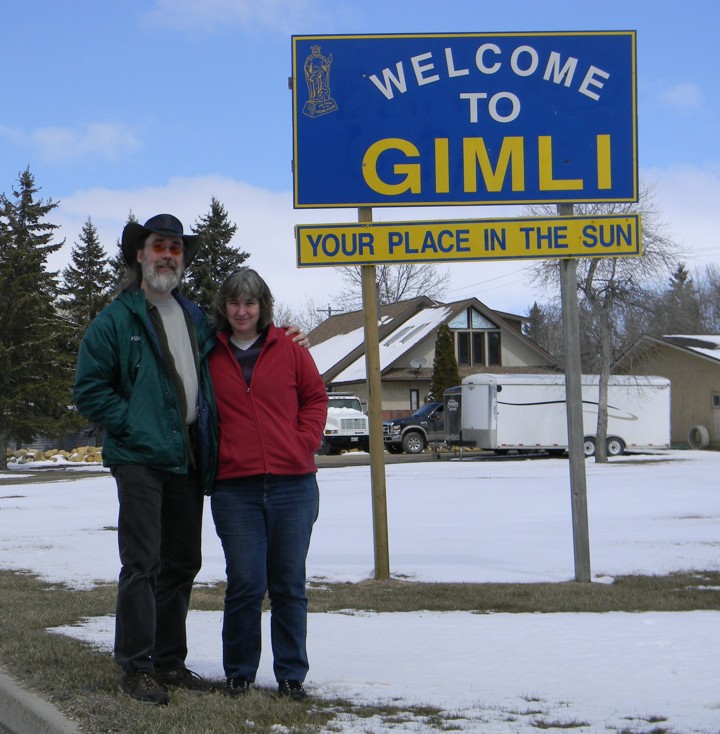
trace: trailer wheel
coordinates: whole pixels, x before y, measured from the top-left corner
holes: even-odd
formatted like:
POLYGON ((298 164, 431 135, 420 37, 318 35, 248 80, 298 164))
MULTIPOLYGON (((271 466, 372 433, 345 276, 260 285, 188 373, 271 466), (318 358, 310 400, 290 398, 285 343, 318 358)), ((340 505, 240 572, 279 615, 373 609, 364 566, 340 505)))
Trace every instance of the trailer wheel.
POLYGON ((402 448, 406 453, 415 454, 422 452, 426 445, 423 435, 416 431, 412 431, 404 434, 402 441, 402 448))
POLYGON ((586 436, 584 439, 584 453, 585 457, 593 457, 596 451, 596 447, 595 438, 591 436, 586 436))
POLYGON ((626 446, 623 440, 618 437, 612 436, 608 437, 606 445, 607 451, 607 456, 619 456, 624 454, 626 446))

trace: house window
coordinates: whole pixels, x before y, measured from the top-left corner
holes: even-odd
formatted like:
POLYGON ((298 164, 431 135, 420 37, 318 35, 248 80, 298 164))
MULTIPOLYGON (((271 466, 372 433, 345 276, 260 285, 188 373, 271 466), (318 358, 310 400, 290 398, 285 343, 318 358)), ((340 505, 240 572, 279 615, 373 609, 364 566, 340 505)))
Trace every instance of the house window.
POLYGON ((453 332, 455 338, 456 358, 459 366, 486 366, 501 365, 501 334, 495 325, 473 309, 470 308, 456 316, 448 325, 453 332))
POLYGON ((458 365, 471 365, 470 346, 470 332, 456 332, 456 356, 458 365))
POLYGON ((420 406, 419 405, 419 389, 410 389, 410 408, 413 412, 417 410, 420 406))
POLYGON ((485 365, 485 340, 486 334, 481 331, 471 331, 472 343, 472 364, 477 365, 485 365))
POLYGON ((488 358, 487 365, 501 365, 500 331, 493 331, 486 334, 488 343, 488 358))
POLYGON ((713 394, 712 399, 712 404, 713 408, 720 408, 720 394, 713 394))

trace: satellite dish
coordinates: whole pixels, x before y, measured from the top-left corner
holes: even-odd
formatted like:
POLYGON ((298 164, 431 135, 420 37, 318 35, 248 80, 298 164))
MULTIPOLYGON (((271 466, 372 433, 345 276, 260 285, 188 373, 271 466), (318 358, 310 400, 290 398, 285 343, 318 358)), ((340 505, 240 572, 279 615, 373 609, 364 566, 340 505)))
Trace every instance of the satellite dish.
POLYGON ((411 359, 410 365, 412 368, 417 369, 421 369, 426 363, 426 359, 424 358, 417 358, 412 360, 411 359))

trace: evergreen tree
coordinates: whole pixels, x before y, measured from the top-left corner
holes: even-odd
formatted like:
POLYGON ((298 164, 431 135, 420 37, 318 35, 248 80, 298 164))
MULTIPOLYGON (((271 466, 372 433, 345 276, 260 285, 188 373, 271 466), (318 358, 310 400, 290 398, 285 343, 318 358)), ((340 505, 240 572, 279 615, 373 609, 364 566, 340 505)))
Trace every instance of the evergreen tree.
MULTIPOLYGON (((121 245, 121 239, 117 238, 115 253, 108 258, 108 262, 112 275, 111 296, 117 293, 125 284, 129 274, 129 270, 123 255, 121 245)), ((125 226, 130 223, 138 221, 134 214, 130 210, 125 226)))
POLYGON ((534 302, 528 313, 527 320, 523 327, 523 334, 555 357, 561 357, 564 353, 561 305, 551 302, 541 304, 534 302))
POLYGON ((104 307, 108 304, 113 283, 113 277, 107 255, 100 243, 97 231, 89 216, 83 227, 78 241, 73 247, 71 253, 71 264, 67 266, 63 272, 63 284, 60 288, 61 299, 60 305, 64 315, 69 319, 74 341, 78 345, 87 326, 104 307))
POLYGON ((29 167, 18 176, 19 185, 10 198, 3 194, 0 198, 0 351, 0 467, 6 467, 8 440, 28 441, 40 434, 59 435, 71 425, 74 416, 69 409, 74 371, 71 332, 57 310, 58 281, 56 272, 48 272, 46 264, 48 256, 62 247, 63 242, 51 243, 56 226, 43 220, 58 205, 50 200, 36 199, 37 189, 29 167))
POLYGON ((431 385, 428 399, 436 401, 442 401, 445 390, 451 387, 457 386, 461 382, 455 353, 453 336, 447 324, 443 323, 439 328, 437 333, 431 385))
MULTIPOLYGON (((557 325, 561 319, 555 308, 550 304, 541 305, 536 302, 534 302, 528 313, 527 320, 523 326, 523 334, 540 346, 552 353, 556 353, 558 345, 556 337, 558 333, 557 325)), ((562 329, 560 328, 559 333, 562 334, 562 329)))
POLYGON ((529 311, 527 320, 523 326, 523 334, 534 341, 539 344, 543 334, 544 329, 546 325, 546 319, 541 306, 535 301, 529 311))
POLYGON ((238 269, 250 254, 234 248, 229 244, 237 230, 237 225, 230 222, 225 207, 213 196, 209 212, 193 225, 192 231, 201 237, 200 248, 186 275, 183 293, 209 312, 215 295, 220 284, 229 274, 238 269))
POLYGON ((668 288, 655 297, 649 329, 652 333, 660 336, 672 334, 697 334, 704 333, 705 329, 700 295, 690 274, 683 263, 679 263, 677 267, 670 276, 668 288))

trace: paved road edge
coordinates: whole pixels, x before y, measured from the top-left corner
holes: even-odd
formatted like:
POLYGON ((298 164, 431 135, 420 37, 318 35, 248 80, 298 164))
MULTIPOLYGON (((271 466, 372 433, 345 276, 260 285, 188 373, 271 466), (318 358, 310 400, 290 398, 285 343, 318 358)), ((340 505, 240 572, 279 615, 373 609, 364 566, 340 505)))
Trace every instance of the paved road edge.
POLYGON ((0 723, 14 734, 80 734, 80 730, 75 722, 68 719, 54 706, 36 694, 23 688, 8 675, 4 670, 0 669, 0 723))

